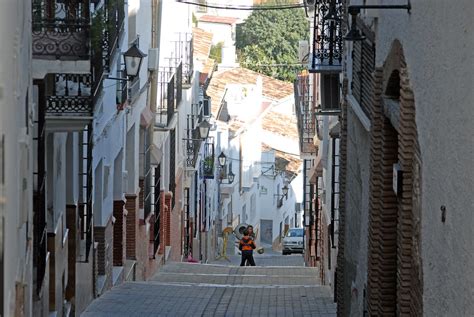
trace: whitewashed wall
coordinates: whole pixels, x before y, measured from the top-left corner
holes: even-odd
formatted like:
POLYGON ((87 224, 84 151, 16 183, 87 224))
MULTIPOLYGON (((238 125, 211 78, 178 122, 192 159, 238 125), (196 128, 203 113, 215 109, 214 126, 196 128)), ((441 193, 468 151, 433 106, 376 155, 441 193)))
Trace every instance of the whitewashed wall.
POLYGON ((5 184, 0 184, 0 217, 3 221, 3 229, 0 227, 0 234, 3 238, 4 253, 3 258, 4 271, 0 273, 0 278, 4 287, 3 294, 4 311, 0 313, 7 317, 15 313, 15 282, 25 283, 25 315, 31 315, 32 285, 32 246, 26 239, 31 239, 33 219, 32 212, 32 191, 33 159, 32 150, 33 146, 32 135, 33 131, 32 120, 32 98, 33 94, 31 76, 31 26, 30 22, 31 12, 30 2, 26 1, 6 0, 0 2, 0 55, 2 59, 0 66, 0 143, 3 134, 5 136, 4 153, 4 162, 0 162, 0 167, 4 164, 4 176, 5 184))

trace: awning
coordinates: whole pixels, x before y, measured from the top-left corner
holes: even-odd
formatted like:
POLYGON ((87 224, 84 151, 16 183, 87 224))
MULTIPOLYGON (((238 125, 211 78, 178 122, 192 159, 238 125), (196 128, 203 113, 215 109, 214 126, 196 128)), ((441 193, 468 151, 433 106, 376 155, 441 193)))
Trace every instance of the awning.
POLYGON ((309 170, 309 179, 310 183, 315 184, 316 184, 317 180, 317 177, 322 177, 323 171, 322 160, 320 155, 319 154, 316 158, 314 166, 309 170))
POLYGON ((152 145, 150 149, 151 165, 155 165, 156 166, 160 164, 162 159, 162 150, 157 148, 156 145, 152 145))
POLYGON ((340 122, 336 122, 338 123, 336 124, 331 128, 329 133, 330 137, 335 138, 339 138, 340 136, 340 122))
POLYGON ((147 105, 143 110, 141 114, 140 121, 140 126, 143 128, 147 128, 154 120, 154 115, 151 111, 147 105))

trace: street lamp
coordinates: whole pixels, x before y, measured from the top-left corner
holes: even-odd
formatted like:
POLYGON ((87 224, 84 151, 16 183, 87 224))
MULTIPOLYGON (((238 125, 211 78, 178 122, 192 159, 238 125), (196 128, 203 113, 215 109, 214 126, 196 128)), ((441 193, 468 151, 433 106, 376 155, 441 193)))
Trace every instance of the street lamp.
POLYGON ((218 157, 219 164, 222 169, 226 164, 226 156, 222 151, 221 153, 218 157))
POLYGON ((208 121, 204 120, 198 125, 201 139, 207 139, 208 137, 211 126, 211 125, 208 121))
POLYGON ((233 183, 235 176, 235 175, 231 170, 228 175, 228 180, 229 184, 233 183))
POLYGON ((287 198, 288 192, 289 189, 287 185, 285 185, 282 189, 282 194, 280 195, 279 193, 275 194, 274 195, 274 196, 278 197, 282 197, 280 198, 283 199, 283 197, 287 198))
POLYGON ((133 78, 137 76, 140 70, 141 65, 143 60, 143 58, 147 56, 147 54, 143 53, 137 46, 135 42, 127 51, 123 54, 125 63, 125 71, 127 76, 133 78))
POLYGON ((411 7, 410 1, 408 0, 407 5, 348 5, 348 12, 351 16, 351 27, 349 31, 344 38, 347 41, 361 41, 365 39, 365 36, 361 34, 357 26, 356 20, 358 15, 362 9, 400 9, 407 10, 408 13, 410 13, 411 7))

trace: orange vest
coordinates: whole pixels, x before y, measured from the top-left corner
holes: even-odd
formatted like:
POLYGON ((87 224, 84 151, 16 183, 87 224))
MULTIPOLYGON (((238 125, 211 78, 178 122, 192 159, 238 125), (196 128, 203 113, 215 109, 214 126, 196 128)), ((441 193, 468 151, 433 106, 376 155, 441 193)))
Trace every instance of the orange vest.
POLYGON ((240 244, 239 249, 243 251, 248 251, 252 250, 256 248, 254 241, 249 237, 248 236, 245 236, 240 240, 240 244))

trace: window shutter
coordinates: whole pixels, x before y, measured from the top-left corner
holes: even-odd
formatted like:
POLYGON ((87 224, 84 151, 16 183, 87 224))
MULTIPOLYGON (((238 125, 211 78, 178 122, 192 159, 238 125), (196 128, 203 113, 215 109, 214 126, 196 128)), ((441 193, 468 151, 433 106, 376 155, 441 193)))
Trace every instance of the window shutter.
POLYGON ((359 104, 366 115, 370 118, 370 106, 372 101, 373 87, 373 80, 372 75, 375 69, 375 45, 366 39, 365 41, 360 41, 354 42, 353 51, 353 63, 352 86, 352 94, 359 104))

